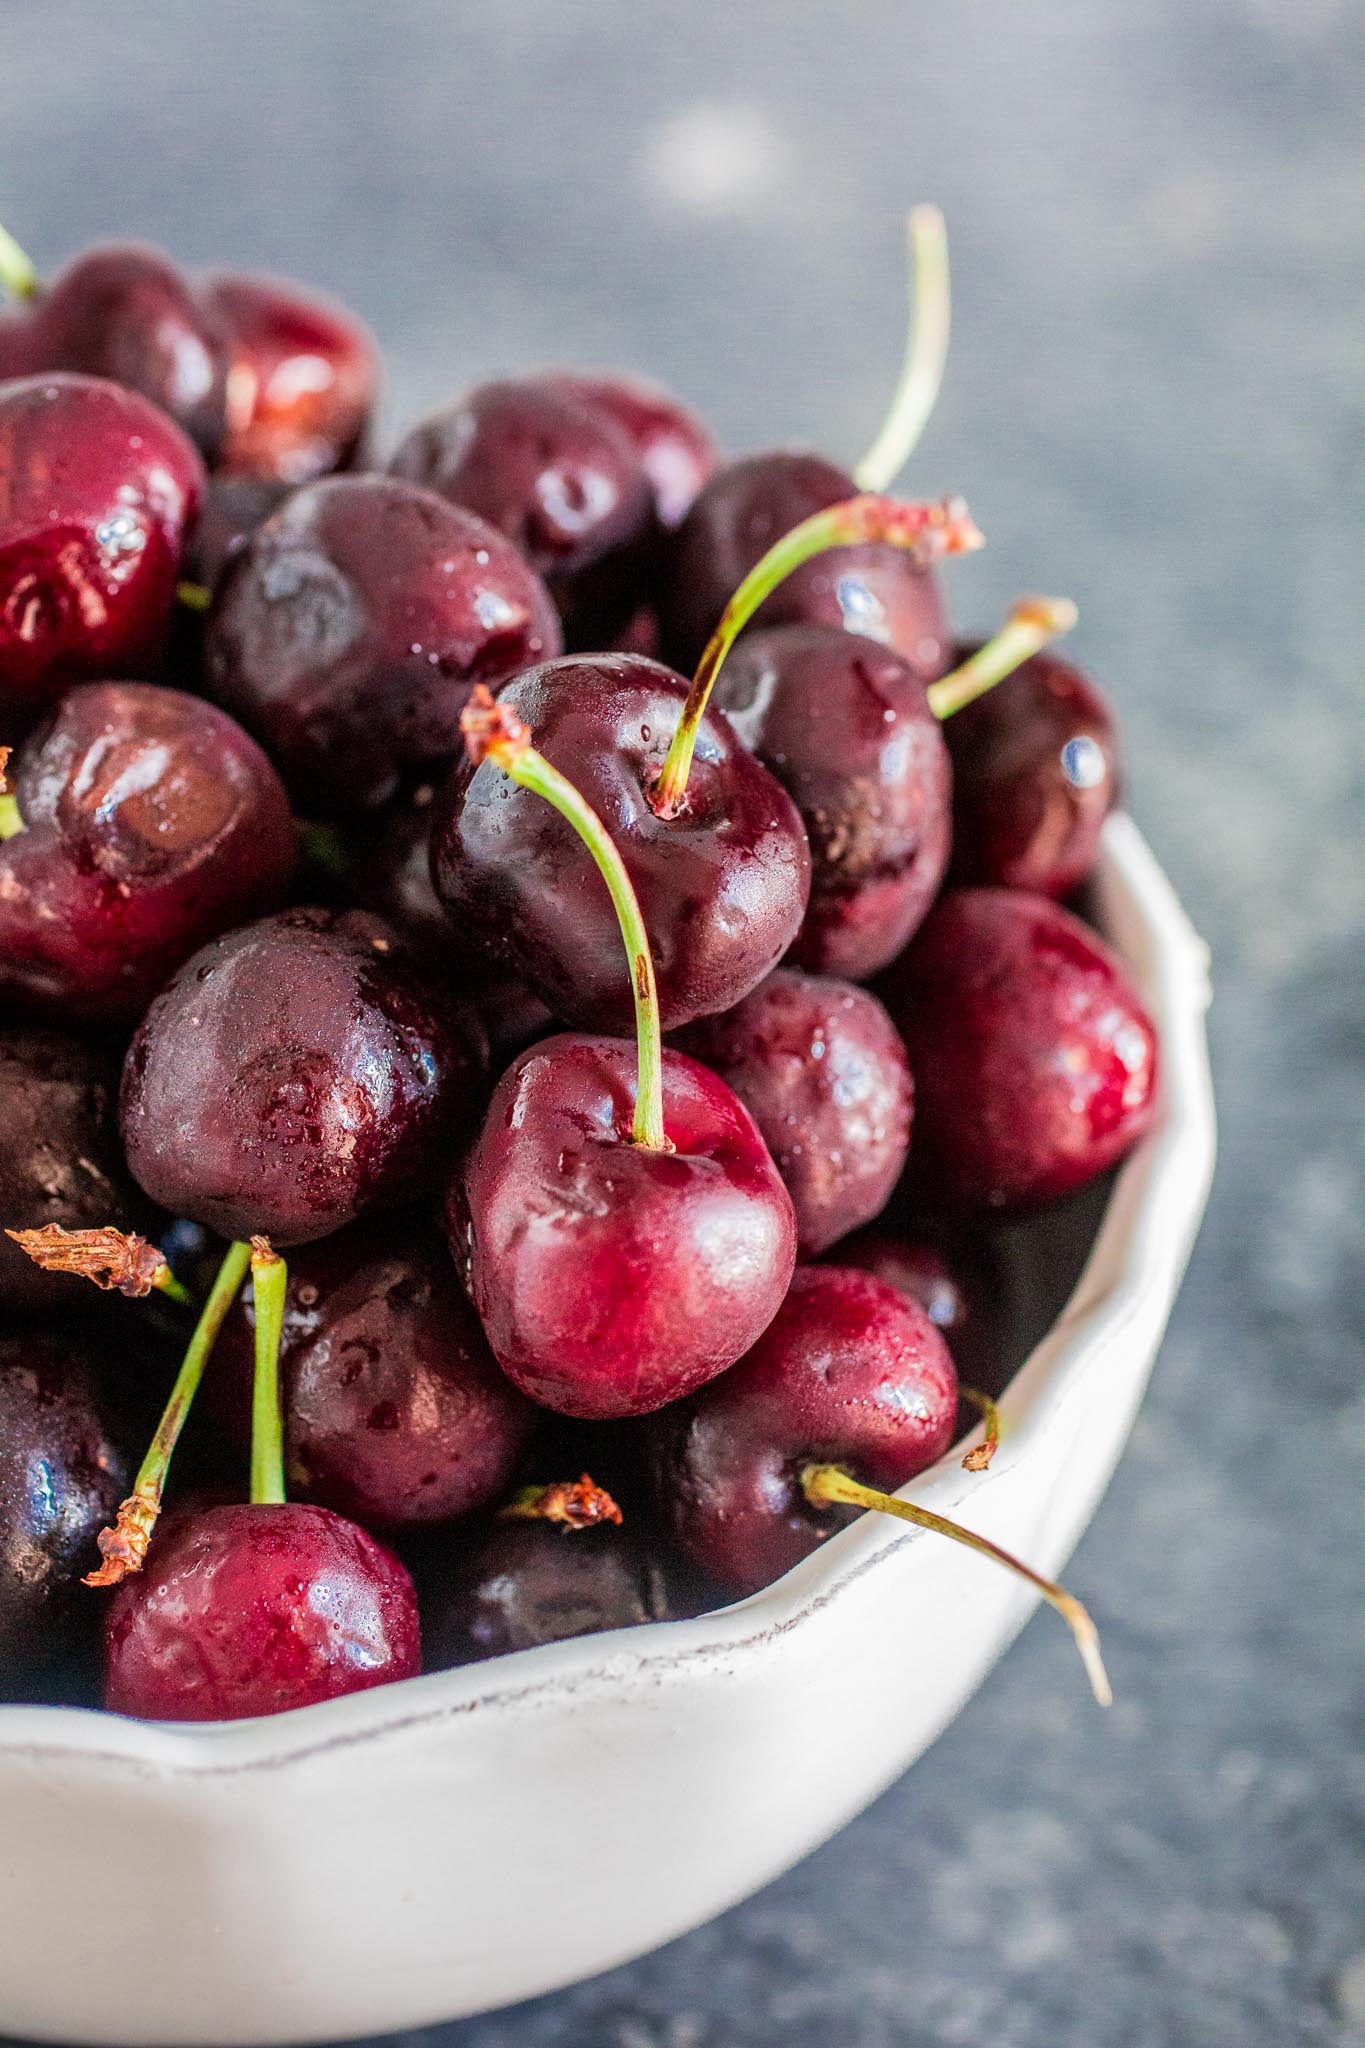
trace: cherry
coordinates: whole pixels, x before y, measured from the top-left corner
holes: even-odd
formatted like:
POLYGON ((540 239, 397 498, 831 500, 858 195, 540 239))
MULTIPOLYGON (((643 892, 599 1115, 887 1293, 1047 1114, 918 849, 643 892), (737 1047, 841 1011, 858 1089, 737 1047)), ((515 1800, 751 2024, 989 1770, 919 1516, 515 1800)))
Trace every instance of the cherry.
MULTIPOLYGON (((291 1262, 281 1351, 288 1464, 295 1492, 378 1529, 449 1520, 501 1498, 511 1484, 532 1433, 534 1410, 498 1368, 441 1244, 392 1226, 384 1232, 352 1232, 305 1250, 291 1262)), ((243 1390, 249 1385, 254 1314, 229 1319, 219 1341, 213 1384, 243 1390)))
POLYGON ((901 1173, 910 1143, 913 1091, 904 1048, 882 1005, 867 990, 779 968, 731 1011, 689 1027, 682 1047, 722 1077, 752 1114, 793 1200, 801 1254, 812 1257, 882 1211, 901 1173))
POLYGON ((142 1572, 124 1582, 111 1601, 105 1629, 104 1704, 112 1712, 153 1720, 196 1721, 236 1719, 299 1707, 417 1674, 422 1666, 416 1597, 407 1571, 393 1553, 354 1523, 318 1506, 272 1502, 222 1505, 167 1519, 142 1572))
POLYGON ((93 378, 54 375, 22 379, 0 386, 0 710, 13 732, 74 680, 136 671, 155 659, 167 632, 186 533, 195 518, 203 481, 202 465, 189 440, 145 399, 93 378))
POLYGON ((590 1529, 567 1531, 542 1520, 493 1520, 474 1533, 463 1528, 444 1534, 419 1563, 417 1575, 427 1669, 442 1669, 585 1635, 665 1620, 671 1611, 667 1576, 654 1551, 631 1531, 608 1521, 590 1529))
POLYGON ((560 649, 559 624, 547 592, 500 533, 432 493, 391 477, 326 478, 296 491, 231 557, 219 586, 206 631, 205 664, 210 692, 258 735, 311 815, 377 808, 392 798, 404 769, 460 750, 459 716, 473 682, 495 684, 560 649))
POLYGON ((0 311, 0 383, 33 374, 39 367, 36 337, 30 314, 0 311))
POLYGON ((75 1584, 98 1527, 110 1517, 127 1483, 129 1469, 122 1439, 125 1429, 102 1382, 107 1368, 87 1346, 56 1330, 7 1330, 0 1337, 0 1689, 6 1689, 61 1652, 81 1625, 75 1584))
MULTIPOLYGON (((188 584, 211 593, 226 563, 271 515, 280 508, 293 487, 276 480, 231 472, 212 473, 206 481, 198 522, 182 563, 188 584)), ((182 584, 182 598, 187 594, 182 584)))
POLYGON ((169 415, 196 444, 207 461, 214 461, 223 436, 227 409, 226 329, 217 311, 197 296, 189 280, 159 251, 132 243, 91 247, 70 261, 35 299, 31 316, 41 368, 102 377, 141 395, 169 415))
POLYGON ((654 536, 654 498, 640 452, 630 433, 598 402, 589 402, 546 379, 527 378, 480 385, 455 406, 417 426, 401 444, 389 465, 393 474, 427 486, 501 530, 549 585, 564 618, 569 645, 596 646, 637 607, 654 536))
POLYGON ((625 374, 555 372, 543 381, 577 399, 604 410, 624 430, 636 448, 653 494, 655 510, 664 529, 676 528, 720 462, 719 449, 708 427, 698 416, 655 383, 625 374))
POLYGON ((1156 1032, 1122 963, 1088 928, 1049 899, 1004 889, 963 889, 947 893, 881 985, 882 996, 907 1045, 917 1088, 917 1132, 912 1177, 937 1202, 1001 1208, 1041 1202, 1078 1188, 1125 1155, 1150 1126, 1156 1113, 1156 1032))
POLYGON ((1002 1390, 1011 1362, 1006 1342, 1004 1303, 1008 1282, 990 1244, 977 1237, 969 1239, 956 1232, 948 1236, 918 1219, 893 1231, 884 1220, 839 1242, 834 1263, 863 1270, 898 1288, 918 1302, 947 1341, 960 1376, 993 1394, 1002 1390))
POLYGON ((903 657, 858 635, 821 625, 786 625, 748 632, 737 642, 717 680, 715 701, 744 741, 790 793, 802 816, 812 845, 812 897, 791 957, 814 970, 862 978, 888 964, 919 926, 941 884, 949 855, 952 775, 947 748, 921 678, 903 657))
POLYGON ((681 1552, 732 1593, 748 1593, 768 1584, 813 1551, 845 1518, 808 1499, 801 1483, 804 1468, 837 1460, 875 1488, 895 1489, 945 1455, 954 1437, 958 1401, 957 1378, 946 1343, 924 1311, 900 1291, 862 1272, 831 1265, 797 1269, 782 1307, 746 1356, 725 1375, 650 1426, 660 1511, 681 1552))
POLYGON ((1000 885, 1055 896, 1066 896, 1089 875, 1097 858, 1101 828, 1118 797, 1118 755, 1112 710, 1102 693, 1078 668, 1053 653, 1044 651, 1025 661, 1006 681, 947 721, 945 730, 954 768, 953 874, 963 882, 1000 885))
POLYGON ((372 337, 353 315, 324 297, 275 278, 218 271, 198 281, 198 301, 226 339, 226 408, 223 434, 215 453, 215 463, 230 472, 296 484, 352 464, 362 443, 379 383, 379 357, 372 337))
MULTIPOLYGON (((579 786, 616 844, 637 892, 655 956, 664 1029, 733 1006, 777 963, 800 927, 807 895, 809 859, 804 831, 792 802, 719 717, 703 717, 686 804, 674 817, 660 818, 650 798, 689 694, 683 679, 643 657, 565 658, 531 670, 504 687, 498 703, 535 732, 537 748, 579 786)), ((534 988, 557 1015, 584 1028, 620 1029, 631 1016, 630 982, 622 973, 616 920, 590 854, 533 793, 510 786, 495 764, 460 763, 438 800, 432 831, 432 871, 436 889, 461 936, 534 988)))
POLYGON ((197 946, 224 927, 280 901, 294 868, 295 840, 287 799, 276 773, 255 743, 221 711, 182 693, 137 683, 91 683, 66 691, 46 721, 18 750, 7 771, 21 830, 0 825, 0 993, 9 1003, 42 1015, 103 1021, 137 1016, 169 973, 197 946))
MULTIPOLYGON (((126 1170, 119 1138, 116 1112, 119 1062, 112 1050, 61 1031, 9 1025, 0 1030, 0 1221, 20 1229, 86 1228, 112 1215, 145 1228, 152 1212, 126 1170)), ((0 1236, 0 1302, 7 1313, 59 1310, 69 1299, 61 1276, 44 1271, 6 1236, 0 1236)))
POLYGON ((370 1207, 408 1195, 433 1173, 480 1093, 484 1051, 470 1019, 427 986, 386 926, 364 913, 300 908, 258 921, 212 942, 186 961, 152 1004, 130 1046, 123 1077, 121 1121, 128 1162, 140 1185, 161 1205, 234 1238, 262 1232, 286 1245, 326 1236, 370 1207))

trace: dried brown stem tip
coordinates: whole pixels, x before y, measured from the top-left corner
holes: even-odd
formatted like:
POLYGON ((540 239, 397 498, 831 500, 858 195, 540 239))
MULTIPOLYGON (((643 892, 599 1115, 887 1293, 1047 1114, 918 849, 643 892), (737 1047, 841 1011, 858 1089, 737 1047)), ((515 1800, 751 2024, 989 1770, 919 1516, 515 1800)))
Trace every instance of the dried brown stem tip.
POLYGON ((558 1523, 567 1529, 583 1529, 605 1522, 622 1524, 622 1511, 611 1496, 585 1473, 575 1482, 553 1482, 547 1485, 523 1487, 499 1512, 500 1518, 544 1520, 558 1523))
POLYGON ((476 684, 461 715, 461 729, 469 756, 476 767, 490 757, 504 770, 530 747, 530 732, 513 707, 496 700, 486 685, 476 684))
POLYGON ((116 1290, 132 1298, 147 1296, 168 1269, 160 1251, 140 1235, 106 1227, 69 1231, 54 1223, 37 1229, 5 1231, 38 1266, 49 1272, 71 1273, 88 1279, 105 1291, 116 1290))
POLYGON ((962 497, 953 496, 928 504, 910 503, 875 494, 867 494, 847 504, 851 541, 889 542, 906 549, 925 567, 948 555, 976 551, 986 544, 962 497))
POLYGON ((280 1256, 273 1249, 267 1236, 254 1235, 250 1238, 251 1264, 253 1271, 282 1263, 280 1256))
POLYGON ((6 781, 6 772, 12 749, 7 746, 0 746, 0 794, 6 793, 7 786, 6 781))
POLYGON ((114 1526, 99 1531, 97 1542, 103 1561, 97 1570, 85 1576, 83 1583, 89 1587, 106 1587, 118 1584, 126 1577, 141 1570, 160 1509, 160 1501, 151 1492, 135 1492, 120 1505, 114 1526))
POLYGON ((988 1469, 998 1448, 1001 1424, 999 1408, 992 1398, 973 1387, 959 1383, 959 1399, 966 1405, 975 1409, 985 1423, 984 1440, 964 1455, 961 1461, 963 1469, 976 1472, 988 1469))

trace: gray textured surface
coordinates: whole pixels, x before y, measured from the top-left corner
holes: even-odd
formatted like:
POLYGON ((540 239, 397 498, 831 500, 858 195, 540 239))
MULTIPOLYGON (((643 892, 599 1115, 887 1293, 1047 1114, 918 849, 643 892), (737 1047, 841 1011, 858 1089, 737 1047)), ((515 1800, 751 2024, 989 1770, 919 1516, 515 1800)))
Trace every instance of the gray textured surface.
POLYGON ((950 384, 917 466, 924 484, 964 488, 993 545, 954 579, 964 617, 984 625, 1020 586, 1069 589, 1083 608, 1077 647, 1119 697, 1137 812, 1215 948, 1223 1160, 1209 1225, 1131 1452, 1070 1573, 1101 1614, 1120 1703, 1106 1720, 1091 1710, 1056 1624, 1040 1618, 932 1755, 858 1824, 763 1896, 654 1958, 556 1999, 419 2038, 442 2048, 804 2048, 1339 2048, 1365 2041, 1365 1790, 1360 1769, 1362 1348, 1362 504, 1365 14, 1345 0, 756 0, 736 8, 708 0, 259 0, 247 5, 4 0, 0 12, 0 209, 49 265, 93 233, 136 229, 182 254, 299 269, 357 302, 389 346, 395 420, 486 370, 573 358, 650 366, 709 412, 735 446, 806 436, 852 458, 873 428, 899 352, 898 210, 909 197, 938 197, 955 231, 958 327, 950 384))

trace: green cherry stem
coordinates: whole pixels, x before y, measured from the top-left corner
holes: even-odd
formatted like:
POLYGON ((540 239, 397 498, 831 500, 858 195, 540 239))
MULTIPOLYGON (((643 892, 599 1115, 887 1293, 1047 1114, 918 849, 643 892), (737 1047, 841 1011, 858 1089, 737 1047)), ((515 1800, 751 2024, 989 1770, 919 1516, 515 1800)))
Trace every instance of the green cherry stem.
POLYGON ((495 700, 486 686, 477 685, 462 715, 461 725, 470 759, 477 765, 488 760, 520 786, 534 792, 556 808, 583 840, 603 877, 613 902, 630 965, 637 1035, 637 1088, 632 1130, 633 1142, 653 1150, 669 1149, 664 1128, 662 1074, 662 1038, 656 981, 651 949, 636 894, 618 848, 589 804, 567 779, 532 746, 529 731, 512 708, 495 700))
POLYGON ((40 281, 36 268, 24 249, 4 227, 0 224, 0 286, 12 297, 25 301, 33 299, 38 293, 40 281))
POLYGON ((282 1504, 286 1501, 283 1417, 280 1384, 280 1351, 287 1286, 287 1266, 265 1237, 255 1236, 250 1242, 250 1264, 254 1309, 254 1366, 250 1484, 250 1498, 253 1504, 282 1504))
POLYGON ((182 580, 177 583, 176 590, 177 601, 186 608, 201 613, 207 613, 212 601, 212 592, 206 585, 190 580, 182 580))
POLYGON ((781 537, 746 575, 728 601, 702 655, 651 800, 655 813, 664 820, 676 815, 683 805, 698 730, 715 680, 736 639, 774 589, 799 567, 829 549, 877 541, 907 551, 924 567, 945 556, 978 549, 984 541, 961 498, 948 498, 938 502, 906 503, 866 493, 813 514, 781 537))
POLYGON ((852 472, 862 491, 885 492, 905 467, 932 412, 940 390, 948 352, 950 329, 950 281, 946 225, 937 206, 919 205, 908 216, 910 321, 904 364, 890 410, 872 446, 852 472))
POLYGON ((1112 1692, 1100 1653, 1098 1632, 1086 1608, 1069 1592, 990 1540, 924 1508, 859 1483, 835 1464, 812 1464, 805 1467, 801 1476, 805 1497, 815 1506, 835 1504, 884 1512, 952 1540, 1004 1566, 1031 1584, 1070 1626, 1098 1704, 1106 1707, 1112 1704, 1112 1692))
POLYGON ((15 798, 7 793, 5 777, 11 751, 9 747, 0 746, 0 843, 16 835, 24 829, 23 821, 15 798))
POLYGON ((138 1472, 132 1494, 120 1505, 114 1526, 100 1532, 97 1541, 103 1562, 83 1582, 89 1586, 108 1586, 141 1569, 161 1507, 166 1478, 175 1449, 221 1325, 245 1277, 251 1257, 251 1246, 238 1240, 228 1248, 196 1326, 149 1449, 138 1472))
POLYGON ((1075 604, 1070 599, 1032 596, 1019 600, 1011 609, 1001 630, 954 670, 928 686, 927 695, 930 708, 939 720, 946 719, 991 689, 1052 640, 1071 631, 1079 617, 1075 604))

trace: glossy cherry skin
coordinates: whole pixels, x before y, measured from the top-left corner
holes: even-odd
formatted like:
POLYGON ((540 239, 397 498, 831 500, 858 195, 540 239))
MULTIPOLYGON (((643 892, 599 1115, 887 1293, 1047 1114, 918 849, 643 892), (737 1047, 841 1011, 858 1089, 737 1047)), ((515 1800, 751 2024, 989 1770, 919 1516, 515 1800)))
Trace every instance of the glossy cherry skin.
POLYGON ((186 551, 183 566, 186 578, 212 591, 226 563, 283 503, 293 487, 274 480, 232 473, 213 473, 207 478, 197 525, 186 551))
POLYGON ((297 484, 351 464, 362 442, 379 384, 379 360, 373 337, 353 315, 326 298, 280 279, 234 272, 219 272, 198 280, 197 299, 224 338, 226 397, 224 428, 214 461, 226 471, 297 484))
MULTIPOLYGON (((776 540, 813 513, 859 494, 852 477, 815 454, 782 451, 745 457, 718 470, 698 495, 671 544, 659 605, 670 658, 687 671, 694 667, 732 592, 776 540)), ((924 681, 943 673, 948 651, 947 628, 936 577, 888 543, 866 543, 829 551, 804 565, 778 587, 756 615, 758 624, 821 623, 863 634, 896 649, 924 681)))
POLYGON ((1044 649, 985 695, 944 722, 954 768, 953 875, 964 882, 1024 889, 1056 897, 1066 896, 1088 877, 1096 862, 1103 823, 1117 801, 1119 789, 1118 751, 1112 709, 1099 689, 1073 664, 1044 649))
POLYGON ((1057 1197, 1081 1186, 1125 1155, 1152 1124, 1156 1111, 1157 1035, 1121 960, 1079 920, 1047 898, 1007 890, 966 889, 948 892, 882 984, 882 996, 907 1045, 917 1088, 916 1146, 911 1172, 915 1187, 937 1203, 1012 1209, 1057 1197))
POLYGON ((641 595, 654 533, 654 497, 636 442, 608 411, 545 379, 528 378, 480 385, 453 408, 422 423, 403 441, 389 466, 393 473, 430 488, 501 530, 549 585, 565 620, 569 645, 601 646, 604 635, 630 615, 641 595))
POLYGON ((232 923, 281 901, 295 863, 295 836, 284 788, 264 753, 228 716, 198 698, 140 683, 100 683, 72 688, 16 752, 7 773, 25 828, 0 844, 0 998, 34 1015, 101 1022, 138 1016, 163 981, 195 947, 232 923))
POLYGON ((986 1392, 997 1393, 1004 1387, 1011 1355, 1007 1340, 1008 1287, 998 1258, 979 1236, 943 1235, 920 1221, 891 1226, 884 1220, 843 1240, 837 1247, 833 1263, 863 1270, 905 1292, 925 1310, 948 1344, 960 1377, 986 1392))
MULTIPOLYGON (((0 1029, 0 1228, 35 1229, 54 1223, 70 1230, 113 1225, 155 1235, 154 1213, 126 1170, 116 1119, 120 1060, 113 1049, 61 1031, 12 1024, 0 1029)), ((59 1312, 72 1309, 74 1280, 68 1275, 44 1271, 7 1237, 0 1237, 0 1306, 9 1317, 18 1312, 59 1312)))
POLYGON ((880 1001, 855 985, 780 968, 731 1011, 689 1027, 681 1046, 723 1078, 751 1113, 793 1199, 801 1255, 812 1257, 881 1212, 900 1176, 910 1144, 914 1089, 904 1047, 880 1001))
POLYGON ((129 1165, 144 1190, 163 1206, 233 1239, 263 1232, 280 1248, 325 1236, 378 1204, 413 1196, 438 1168, 462 1123, 473 1119, 482 1098, 483 1046, 475 1022, 430 987, 405 957, 394 933, 364 913, 300 908, 258 921, 213 942, 188 959, 151 1005, 129 1048, 121 1088, 121 1124, 129 1165))
POLYGON ((227 417, 226 328, 216 310, 197 295, 189 279, 161 252, 134 243, 91 247, 70 261, 41 293, 32 310, 41 367, 104 378, 137 393, 168 414, 196 444, 208 462, 216 459, 227 417))
POLYGON ((177 428, 142 397, 93 378, 55 375, 16 380, 0 387, 0 715, 10 740, 68 684, 86 677, 134 673, 153 662, 165 640, 187 531, 197 512, 204 474, 196 450, 177 428))
MULTIPOLYGON (((290 1492, 382 1529, 450 1520, 502 1499, 510 1489, 535 1425, 536 1411, 499 1369, 442 1243, 410 1228, 363 1225, 291 1258, 281 1358, 290 1492)), ((239 1390, 238 1415, 249 1418, 254 1320, 248 1292, 218 1338, 213 1378, 239 1390)))
MULTIPOLYGON (((132 1476, 114 1401, 101 1385, 101 1361, 90 1347, 56 1330, 14 1330, 0 1334, 0 1695, 66 1647, 81 1625, 79 1578, 96 1561, 95 1534, 111 1520, 132 1476)), ((135 1371, 131 1362, 119 1360, 118 1370, 135 1371)))
POLYGON ((305 1706, 420 1673, 420 1628, 412 1579, 396 1556, 356 1524, 321 1507, 291 1503, 217 1506, 168 1518, 157 1532, 142 1572, 125 1580, 111 1598, 105 1625, 103 1702, 110 1711, 149 1720, 206 1721, 240 1719, 305 1706))
MULTIPOLYGON (((702 721, 684 808, 674 819, 659 819, 649 801, 687 694, 684 680, 644 657, 564 658, 521 675, 499 694, 529 728, 535 747, 577 787, 615 841, 637 894, 653 952, 664 1029, 732 1007, 778 962, 801 926, 809 889, 809 853, 804 828, 790 799, 722 720, 709 714, 702 721)), ((535 988, 555 1014, 583 1028, 629 1030, 633 1014, 629 972, 611 899, 591 856, 569 824, 542 798, 513 784, 491 761, 476 767, 465 759, 440 794, 432 830, 432 871, 436 890, 462 937, 535 988)))
POLYGON ((560 650, 559 626, 549 595, 499 532, 427 491, 387 476, 326 478, 294 492, 232 557, 219 585, 206 632, 205 663, 208 690, 266 744, 306 813, 344 815, 381 806, 394 795, 403 769, 461 751, 459 719, 474 683, 493 685, 560 650))
POLYGON ((418 1579, 426 1668, 442 1669, 576 1637, 663 1620, 670 1614, 667 1580, 661 1564, 631 1529, 611 1524, 571 1532, 544 1522, 493 1519, 478 1530, 453 1530, 419 1562, 418 1579))
POLYGON ((833 627, 791 625, 746 634, 730 654, 718 678, 714 701, 744 740, 789 792, 801 813, 812 846, 811 900, 791 958, 812 970, 862 979, 892 960, 922 921, 944 878, 950 843, 952 769, 940 722, 930 710, 924 682, 895 651, 833 627))
POLYGON ((809 1464, 836 1463, 865 1485, 892 1492, 941 1457, 952 1442, 957 1416, 957 1379, 949 1349, 924 1311, 899 1290, 863 1272, 832 1265, 798 1269, 782 1308, 759 1340, 733 1370, 651 1426, 653 1465, 660 1509, 682 1554, 735 1595, 756 1591, 788 1571, 848 1519, 849 1510, 812 1506, 803 1493, 800 1473, 809 1464))
POLYGON ((660 386, 628 374, 557 372, 544 380, 562 391, 606 411, 627 434, 637 450, 651 488, 660 524, 668 530, 678 525, 721 461, 719 447, 705 422, 660 386))
POLYGON ((725 1084, 699 1064, 671 1051, 664 1053, 664 1124, 670 1150, 650 1150, 631 1141, 636 1053, 626 1041, 564 1034, 542 1041, 518 1057, 496 1087, 480 1135, 447 1194, 447 1227, 451 1248, 501 1367, 533 1400, 569 1415, 599 1419, 640 1414, 681 1397, 733 1363, 771 1319, 781 1300, 795 1260, 796 1230, 791 1202, 752 1118, 725 1084))

